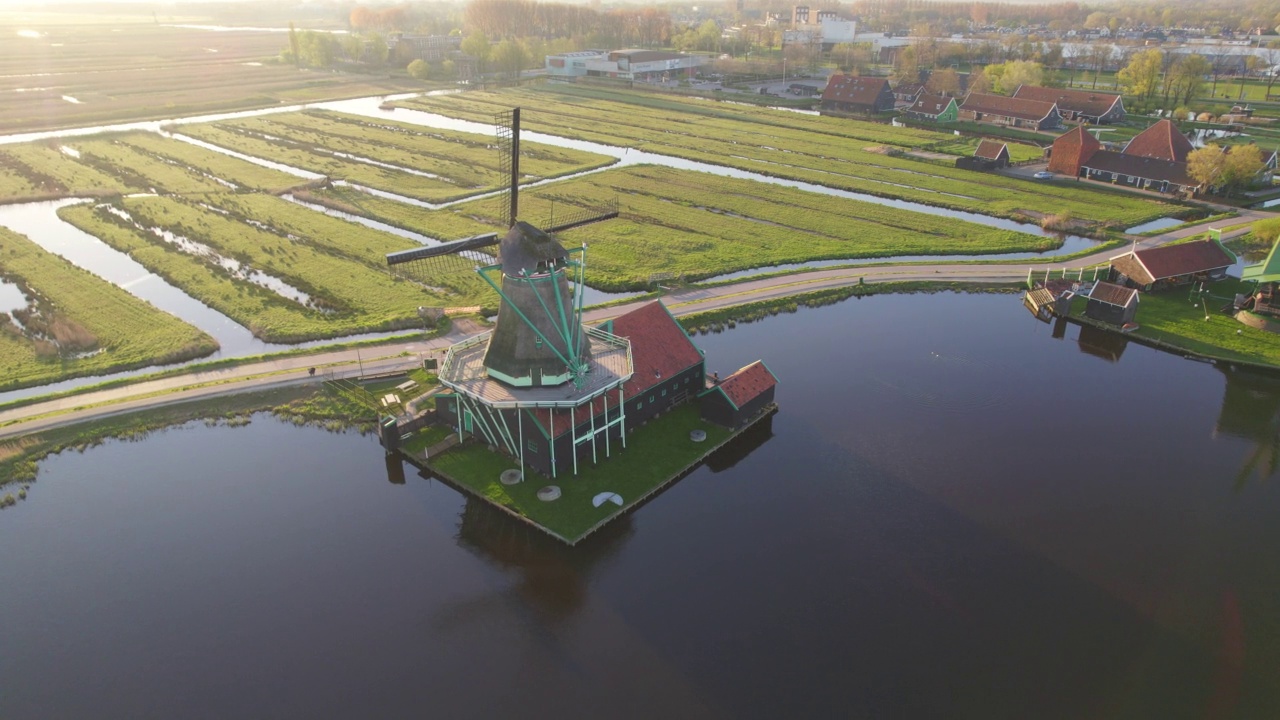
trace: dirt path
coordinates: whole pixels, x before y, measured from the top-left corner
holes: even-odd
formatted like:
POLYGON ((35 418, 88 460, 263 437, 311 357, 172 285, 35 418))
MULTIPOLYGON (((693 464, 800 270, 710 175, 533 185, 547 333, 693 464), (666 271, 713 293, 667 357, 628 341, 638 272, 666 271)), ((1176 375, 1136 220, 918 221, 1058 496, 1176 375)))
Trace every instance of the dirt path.
MULTIPOLYGON (((430 357, 440 358, 448 346, 483 330, 469 321, 460 322, 449 335, 429 340, 271 360, 229 368, 197 372, 76 395, 0 412, 0 438, 13 437, 49 428, 132 411, 202 398, 293 384, 318 382, 330 376, 347 377, 410 369, 430 357), (308 374, 311 367, 318 368, 315 378, 308 374)), ((1029 266, 1010 264, 950 264, 892 265, 838 269, 822 269, 708 288, 693 288, 667 294, 662 300, 678 316, 854 284, 913 281, 1016 282, 1025 278, 1029 266)), ((1070 269, 1098 264, 1123 251, 1114 249, 1065 262, 1035 265, 1036 271, 1070 269)), ((1204 225, 1137 240, 1136 247, 1153 247, 1205 231, 1204 225)), ((583 319, 592 324, 621 314, 650 301, 644 301, 587 311, 583 319)), ((1233 225, 1276 215, 1244 210, 1240 218, 1230 221, 1233 225)), ((1249 232, 1248 227, 1223 235, 1227 239, 1249 232)))

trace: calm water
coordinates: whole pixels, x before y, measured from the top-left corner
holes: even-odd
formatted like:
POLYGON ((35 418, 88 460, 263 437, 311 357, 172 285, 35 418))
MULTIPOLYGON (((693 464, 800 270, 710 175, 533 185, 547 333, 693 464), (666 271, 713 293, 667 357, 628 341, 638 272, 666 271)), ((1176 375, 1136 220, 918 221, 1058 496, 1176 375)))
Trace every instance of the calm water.
POLYGON ((1014 296, 919 295, 855 300, 696 338, 720 373, 762 356, 781 379, 779 415, 649 504, 577 549, 558 546, 410 470, 401 485, 372 438, 292 427, 261 416, 246 428, 192 426, 49 459, 27 501, 1 513, 0 717, 664 717, 1273 718, 1280 707, 1279 563, 1280 495, 1273 469, 1280 428, 1280 380, 1252 378, 1032 320, 1014 296))

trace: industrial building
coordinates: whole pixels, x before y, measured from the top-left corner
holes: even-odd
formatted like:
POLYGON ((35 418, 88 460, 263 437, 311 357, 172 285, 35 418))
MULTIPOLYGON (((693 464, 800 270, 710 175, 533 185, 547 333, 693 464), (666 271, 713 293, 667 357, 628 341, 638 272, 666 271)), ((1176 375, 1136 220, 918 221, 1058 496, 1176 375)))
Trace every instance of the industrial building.
POLYGON ((593 50, 547 55, 545 59, 546 75, 551 78, 604 77, 637 81, 663 81, 695 76, 700 67, 709 61, 709 56, 662 51, 629 49, 612 51, 593 50))

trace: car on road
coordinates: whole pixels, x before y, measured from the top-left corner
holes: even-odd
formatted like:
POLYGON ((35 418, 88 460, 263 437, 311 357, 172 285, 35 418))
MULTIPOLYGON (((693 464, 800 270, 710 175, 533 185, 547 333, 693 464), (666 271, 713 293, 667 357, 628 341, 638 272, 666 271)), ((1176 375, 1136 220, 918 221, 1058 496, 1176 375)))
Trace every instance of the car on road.
POLYGON ((1050 179, 1054 177, 1054 173, 1047 171, 1038 171, 1032 176, 1036 179, 1041 180, 1050 179))

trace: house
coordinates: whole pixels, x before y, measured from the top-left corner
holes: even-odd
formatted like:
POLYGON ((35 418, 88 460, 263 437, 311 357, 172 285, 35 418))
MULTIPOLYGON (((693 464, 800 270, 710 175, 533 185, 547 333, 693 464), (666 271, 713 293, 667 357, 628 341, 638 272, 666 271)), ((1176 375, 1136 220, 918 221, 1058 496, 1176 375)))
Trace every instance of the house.
POLYGON ((1243 304, 1243 308, 1263 315, 1280 316, 1280 253, 1276 253, 1280 242, 1276 242, 1262 263, 1245 266, 1241 275, 1243 280, 1256 282, 1257 288, 1253 295, 1243 304))
POLYGON ((1151 291, 1192 282, 1221 280, 1226 277, 1226 270, 1236 262, 1236 257, 1216 240, 1205 240, 1132 251, 1111 258, 1109 280, 1114 283, 1146 291, 1151 291))
POLYGON ((911 107, 904 112, 911 119, 941 123, 948 122, 955 122, 958 118, 958 105, 955 98, 931 94, 922 92, 911 107))
POLYGON ((1109 124, 1122 122, 1127 118, 1121 95, 1084 90, 1049 88, 1024 84, 1019 86, 1013 95, 1014 98, 1055 103, 1063 119, 1067 121, 1096 124, 1109 124))
POLYGON ((760 360, 742 368, 723 380, 712 379, 700 395, 701 413, 704 419, 726 427, 735 428, 740 427, 773 404, 777 378, 760 360))
POLYGON ((820 107, 823 111, 870 114, 894 110, 894 97, 887 79, 846 75, 835 75, 830 78, 822 96, 820 107))
POLYGON ((1085 312, 1086 317, 1118 326, 1122 326, 1133 321, 1139 302, 1138 290, 1102 281, 1095 283, 1089 295, 1085 312))
POLYGON ((1062 123, 1056 103, 1021 99, 990 94, 971 92, 959 107, 959 119, 1001 125, 1038 131, 1059 128, 1062 123))
POLYGON ((923 83, 915 82, 913 83, 901 83, 892 89, 893 96, 897 103, 913 104, 923 92, 925 87, 923 83))
POLYGON ((1163 120, 1133 138, 1122 151, 1105 150, 1100 142, 1081 125, 1055 139, 1050 153, 1049 170, 1055 173, 1164 193, 1195 194, 1201 190, 1201 184, 1190 177, 1187 171, 1186 158, 1191 149, 1190 144, 1168 120, 1163 120))
POLYGON ((1190 141, 1176 127, 1170 119, 1162 119, 1132 138, 1125 146, 1122 152, 1127 155, 1139 157, 1165 160, 1171 162, 1186 163, 1188 155, 1194 148, 1190 141))
POLYGON ((1010 164, 1010 157, 1007 144, 987 139, 982 139, 974 152, 974 157, 986 161, 988 168, 1004 168, 1010 164))

